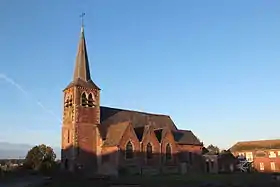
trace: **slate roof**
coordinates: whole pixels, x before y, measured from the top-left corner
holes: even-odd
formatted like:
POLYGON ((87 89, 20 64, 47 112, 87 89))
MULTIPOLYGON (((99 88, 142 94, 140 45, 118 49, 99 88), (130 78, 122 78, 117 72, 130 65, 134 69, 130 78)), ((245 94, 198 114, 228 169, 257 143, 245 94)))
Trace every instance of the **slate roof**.
POLYGON ((178 130, 176 131, 172 131, 174 138, 175 141, 180 144, 191 145, 202 145, 202 141, 201 143, 198 138, 194 135, 192 131, 188 130, 178 130))
POLYGON ((239 151, 259 150, 260 149, 279 149, 280 147, 280 139, 276 139, 274 140, 266 140, 248 141, 238 142, 230 148, 230 151, 234 152, 239 151))
POLYGON ((173 130, 177 130, 176 126, 172 120, 169 115, 154 114, 143 112, 114 108, 107 107, 101 106, 100 109, 101 114, 101 118, 100 120, 103 125, 113 124, 115 123, 127 121, 131 121, 132 124, 134 128, 141 127, 142 127, 151 123, 152 123, 155 128, 165 128, 165 127, 169 128, 173 130))
POLYGON ((76 86, 80 86, 90 88, 96 88, 100 90, 100 89, 91 79, 89 63, 88 57, 86 44, 84 32, 84 28, 82 26, 81 31, 80 38, 79 42, 78 47, 76 58, 74 71, 73 78, 72 82, 63 90, 65 90, 71 87, 76 86))
POLYGON ((136 134, 137 138, 142 142, 143 134, 148 130, 146 129, 148 125, 153 127, 156 136, 159 142, 161 142, 161 140, 164 135, 165 131, 164 129, 170 129, 174 137, 174 140, 180 144, 195 145, 203 145, 194 134, 189 130, 178 130, 171 118, 167 115, 154 114, 143 112, 113 108, 101 106, 100 108, 101 116, 100 122, 101 120, 101 134, 104 140, 108 138, 107 134, 110 133, 110 138, 118 139, 119 135, 119 129, 117 124, 123 123, 128 121, 132 124, 136 134), (116 138, 113 137, 114 133, 118 134, 116 138), (115 128, 111 128, 112 125, 115 128))
POLYGON ((79 39, 78 49, 76 57, 75 67, 74 71, 73 80, 77 79, 78 78, 83 80, 87 82, 88 81, 91 79, 90 73, 89 62, 88 57, 86 44, 84 32, 84 28, 82 26, 81 30, 80 41, 79 39))
POLYGON ((119 145, 119 143, 122 137, 125 132, 125 131, 129 125, 130 122, 126 121, 128 122, 122 122, 117 124, 113 124, 108 127, 105 142, 104 140, 103 146, 114 146, 119 145))
POLYGON ((133 126, 135 129, 139 128, 139 132, 142 126, 143 128, 145 125, 152 124, 154 128, 168 128, 173 130, 177 130, 177 129, 174 123, 171 118, 167 115, 154 114, 136 111, 121 109, 101 106, 100 109, 100 120, 102 128, 101 127, 102 131, 101 133, 103 137, 104 138, 105 138, 107 131, 108 127, 112 124, 116 124, 118 123, 130 121, 133 126))

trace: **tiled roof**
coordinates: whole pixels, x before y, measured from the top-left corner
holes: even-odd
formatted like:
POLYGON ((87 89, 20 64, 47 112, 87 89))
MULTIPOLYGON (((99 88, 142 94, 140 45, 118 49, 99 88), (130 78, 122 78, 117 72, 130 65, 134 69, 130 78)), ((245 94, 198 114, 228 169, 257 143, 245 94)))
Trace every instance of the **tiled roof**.
POLYGON ((100 108, 101 112, 101 123, 104 124, 110 124, 116 122, 131 121, 134 127, 134 128, 141 127, 142 127, 148 124, 152 123, 155 128, 160 128, 167 127, 173 130, 177 129, 174 123, 170 117, 168 115, 154 114, 142 112, 130 110, 120 109, 101 106, 100 108))
POLYGON ((100 120, 101 122, 103 138, 105 138, 104 136, 106 135, 107 129, 111 124, 115 124, 123 122, 130 121, 134 128, 138 128, 146 126, 144 125, 152 124, 154 128, 168 128, 173 130, 177 129, 171 118, 169 116, 165 115, 154 114, 136 111, 120 109, 101 106, 100 108, 101 118, 100 120))
POLYGON ((103 146, 114 146, 119 145, 119 143, 122 137, 130 122, 126 121, 128 122, 122 122, 117 124, 113 124, 108 127, 107 131, 106 140, 104 142, 103 146))
MULTIPOLYGON (((129 121, 132 125, 135 131, 137 137, 141 142, 143 137, 148 130, 147 128, 152 127, 159 142, 160 142, 165 133, 167 129, 170 129, 174 137, 174 140, 180 144, 195 145, 203 145, 194 134, 189 130, 178 130, 172 120, 169 116, 165 115, 154 114, 136 111, 120 109, 107 107, 102 106, 104 107, 100 107, 101 117, 100 122, 101 120, 101 127, 100 129, 103 139, 107 141, 108 137, 108 133, 110 133, 110 137, 113 137, 112 133, 118 133, 117 130, 110 130, 112 124, 115 124, 113 129, 117 129, 116 124, 121 124, 129 121)), ((112 143, 109 144, 112 145, 112 143)))
POLYGON ((239 151, 245 151, 261 149, 280 149, 280 139, 276 139, 274 140, 264 140, 252 141, 248 141, 238 142, 230 148, 230 151, 234 152, 239 151))
POLYGON ((198 138, 194 135, 192 131, 188 130, 175 130, 177 131, 172 131, 174 138, 174 140, 180 144, 197 145, 202 145, 202 141, 201 143, 198 138))

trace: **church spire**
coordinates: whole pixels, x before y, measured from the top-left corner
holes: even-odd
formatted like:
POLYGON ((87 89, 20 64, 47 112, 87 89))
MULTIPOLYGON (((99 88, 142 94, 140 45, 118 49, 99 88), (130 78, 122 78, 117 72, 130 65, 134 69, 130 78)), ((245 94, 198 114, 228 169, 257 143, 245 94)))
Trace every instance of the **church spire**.
POLYGON ((101 89, 92 81, 90 73, 89 63, 87 51, 85 36, 84 32, 84 28, 83 17, 85 15, 84 13, 80 16, 82 19, 82 23, 80 36, 76 58, 73 76, 73 80, 71 82, 64 90, 65 90, 73 86, 80 86, 90 88, 95 88, 99 90, 101 89))
POLYGON ((78 47, 78 50, 76 58, 74 74, 73 79, 74 81, 78 79, 80 79, 86 82, 90 81, 91 79, 89 65, 88 57, 87 52, 85 37, 84 32, 84 27, 82 24, 81 30, 80 39, 78 47))

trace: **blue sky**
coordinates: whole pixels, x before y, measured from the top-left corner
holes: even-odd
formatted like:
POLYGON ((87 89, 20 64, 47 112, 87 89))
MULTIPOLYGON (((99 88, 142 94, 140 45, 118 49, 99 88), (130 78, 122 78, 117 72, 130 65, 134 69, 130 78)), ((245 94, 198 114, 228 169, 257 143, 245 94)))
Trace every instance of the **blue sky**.
POLYGON ((101 99, 102 105, 159 113, 169 114, 178 127, 192 130, 206 144, 213 143, 225 149, 237 141, 246 140, 279 138, 280 125, 280 39, 279 35, 280 1, 243 0, 229 1, 218 0, 214 1, 160 0, 143 0, 139 1, 123 0, 90 0, 86 1, 70 0, 27 1, 5 0, 0 2, 0 55, 1 59, 0 66, 0 104, 1 121, 0 141, 34 144, 43 143, 60 146, 60 120, 62 113, 62 89, 71 81, 80 30, 80 21, 79 14, 86 11, 85 24, 85 31, 91 68, 92 78, 102 88, 101 99), (25 90, 27 94, 5 80, 3 74, 12 79, 25 90), (38 104, 38 99, 44 107, 38 104))

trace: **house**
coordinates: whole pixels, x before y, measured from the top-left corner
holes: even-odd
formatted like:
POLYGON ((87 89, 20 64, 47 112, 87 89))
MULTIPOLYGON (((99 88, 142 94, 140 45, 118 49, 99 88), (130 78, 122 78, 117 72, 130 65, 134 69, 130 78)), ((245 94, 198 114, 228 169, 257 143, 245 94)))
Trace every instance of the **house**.
POLYGON ((245 157, 248 161, 252 162, 254 169, 255 169, 261 172, 279 172, 280 170, 280 139, 276 139, 274 140, 268 140, 248 141, 238 142, 230 148, 231 152, 236 156, 238 156, 245 157))
POLYGON ((235 171, 238 164, 238 160, 230 151, 226 150, 223 151, 219 153, 208 152, 204 150, 203 158, 204 158, 205 163, 204 168, 204 172, 209 173, 230 173, 235 171))
POLYGON ((219 166, 219 173, 231 173, 236 171, 237 170, 237 166, 239 163, 239 162, 238 158, 233 155, 229 150, 225 150, 220 153, 219 154, 218 160, 219 166))
POLYGON ((219 155, 218 154, 214 154, 214 153, 209 152, 204 154, 203 153, 203 157, 205 161, 205 167, 204 172, 209 173, 218 173, 219 171, 219 166, 218 159, 219 155))
POLYGON ((85 39, 84 29, 82 26, 76 59, 73 78, 69 85, 63 90, 64 96, 64 100, 62 134, 62 148, 61 163, 63 170, 90 172, 88 173, 100 172, 104 173, 109 172, 116 174, 125 171, 129 173, 155 174, 160 172, 167 173, 174 172, 201 171, 201 166, 202 156, 201 155, 203 144, 190 130, 181 130, 176 127, 170 116, 161 114, 153 114, 144 112, 101 106, 100 100, 101 94, 101 89, 92 81, 85 39))

